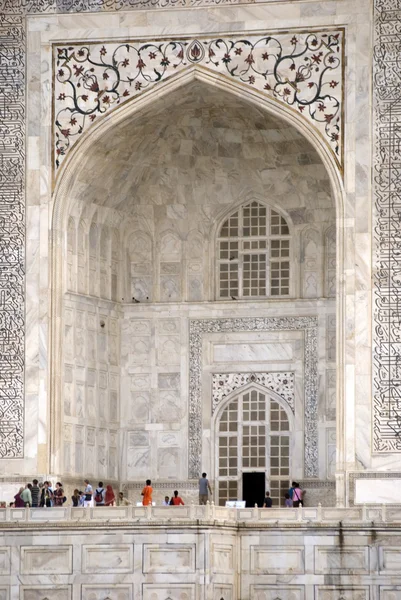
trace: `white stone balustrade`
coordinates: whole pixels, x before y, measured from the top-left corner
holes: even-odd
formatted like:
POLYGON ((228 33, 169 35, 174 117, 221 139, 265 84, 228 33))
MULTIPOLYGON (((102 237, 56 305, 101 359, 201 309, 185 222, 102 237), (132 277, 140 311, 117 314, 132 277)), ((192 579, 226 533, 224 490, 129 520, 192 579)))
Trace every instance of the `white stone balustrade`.
POLYGON ((133 506, 84 508, 80 507, 24 508, 10 508, 0 509, 0 525, 4 523, 23 524, 27 522, 35 523, 40 522, 80 522, 84 521, 106 523, 154 521, 152 522, 213 522, 261 524, 265 523, 284 524, 311 523, 322 524, 345 523, 349 524, 358 523, 401 523, 401 506, 386 507, 385 505, 372 507, 364 505, 357 507, 340 508, 334 507, 321 507, 277 508, 236 508, 215 506, 214 503, 205 506, 196 505, 174 506, 155 506, 151 507, 133 506))

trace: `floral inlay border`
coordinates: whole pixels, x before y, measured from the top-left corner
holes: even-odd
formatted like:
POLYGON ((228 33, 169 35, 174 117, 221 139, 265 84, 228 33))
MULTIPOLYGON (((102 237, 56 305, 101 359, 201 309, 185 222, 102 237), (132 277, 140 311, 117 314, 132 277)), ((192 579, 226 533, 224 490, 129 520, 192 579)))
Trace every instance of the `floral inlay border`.
POLYGON ((309 120, 320 133, 331 149, 338 164, 342 166, 342 112, 344 31, 340 29, 334 31, 283 33, 208 39, 177 39, 144 42, 128 41, 124 43, 100 43, 72 45, 54 45, 54 167, 57 171, 71 148, 96 120, 174 74, 195 65, 201 65, 253 88, 295 110, 303 118, 309 120))
POLYGON ((189 431, 188 435, 189 453, 189 478, 198 478, 201 471, 202 443, 202 351, 204 334, 256 331, 275 331, 298 330, 304 331, 304 477, 318 477, 318 440, 317 417, 318 391, 318 358, 317 335, 318 321, 317 317, 245 317, 245 318, 189 320, 189 431))
POLYGON ((256 383, 264 387, 269 390, 276 392, 288 405, 292 412, 295 413, 295 378, 293 372, 251 372, 247 373, 213 373, 212 378, 212 415, 220 403, 233 391, 241 388, 251 383, 256 383))

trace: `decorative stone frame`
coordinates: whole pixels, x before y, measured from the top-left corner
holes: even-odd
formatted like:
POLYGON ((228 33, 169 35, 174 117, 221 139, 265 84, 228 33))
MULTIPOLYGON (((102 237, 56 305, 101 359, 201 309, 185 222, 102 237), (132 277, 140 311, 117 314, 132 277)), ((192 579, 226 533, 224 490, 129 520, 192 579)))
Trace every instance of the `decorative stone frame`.
POLYGON ((189 445, 189 478, 197 478, 201 470, 202 436, 202 386, 201 382, 202 368, 202 354, 203 334, 227 332, 294 330, 304 330, 304 385, 305 401, 304 406, 305 414, 304 437, 304 472, 306 478, 318 476, 318 444, 317 421, 318 397, 318 376, 317 367, 318 361, 317 338, 318 321, 317 317, 252 317, 248 318, 218 319, 197 319, 190 320, 189 327, 189 445))

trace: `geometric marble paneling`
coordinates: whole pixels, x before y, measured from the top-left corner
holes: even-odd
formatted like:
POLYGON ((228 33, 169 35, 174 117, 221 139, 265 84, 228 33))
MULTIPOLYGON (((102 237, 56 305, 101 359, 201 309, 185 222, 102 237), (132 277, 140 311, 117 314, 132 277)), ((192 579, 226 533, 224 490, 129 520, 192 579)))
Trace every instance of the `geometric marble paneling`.
POLYGON ((195 573, 195 556, 196 548, 194 544, 182 545, 177 544, 161 545, 145 544, 143 548, 143 573, 195 573))
POLYGON ((94 584, 82 584, 81 600, 132 600, 132 584, 94 584))
POLYGON ((71 600, 72 596, 72 587, 69 585, 56 585, 52 586, 48 585, 38 585, 36 586, 21 586, 20 591, 20 600, 71 600))
POLYGON ((250 600, 304 600, 304 586, 302 585, 297 586, 289 585, 289 586, 281 584, 275 585, 269 585, 260 584, 258 585, 250 585, 250 600))
POLYGON ((293 574, 303 574, 305 570, 304 561, 304 547, 298 547, 252 546, 250 547, 251 555, 251 574, 283 574, 289 571, 293 574))
POLYGON ((9 600, 9 586, 0 585, 0 600, 9 600))
POLYGON ((356 547, 350 546, 346 547, 318 546, 315 549, 315 574, 369 574, 369 550, 368 546, 360 546, 356 547))
POLYGON ((91 546, 87 545, 82 547, 82 573, 129 573, 133 572, 133 545, 112 545, 100 544, 91 546))
POLYGON ((335 585, 321 586, 317 585, 315 588, 315 600, 369 600, 369 586, 359 586, 335 585))
POLYGON ((195 584, 174 584, 143 584, 143 591, 142 596, 143 600, 165 600, 168 598, 171 600, 196 600, 196 588, 195 584))
POLYGON ((39 574, 72 574, 72 546, 21 546, 21 573, 26 575, 39 574))

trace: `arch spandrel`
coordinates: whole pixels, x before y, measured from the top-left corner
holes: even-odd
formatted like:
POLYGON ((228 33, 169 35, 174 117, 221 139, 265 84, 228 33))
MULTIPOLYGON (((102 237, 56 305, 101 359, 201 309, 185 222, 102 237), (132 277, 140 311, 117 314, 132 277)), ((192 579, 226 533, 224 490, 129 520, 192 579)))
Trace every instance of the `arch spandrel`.
POLYGON ((257 92, 263 97, 294 113, 299 121, 308 121, 330 150, 338 167, 342 172, 343 154, 342 128, 343 60, 344 30, 338 29, 312 32, 260 33, 256 35, 193 39, 172 39, 168 40, 113 42, 66 45, 54 44, 53 148, 54 152, 53 168, 56 176, 70 151, 79 139, 105 116, 163 82, 192 67, 200 67, 257 92))

